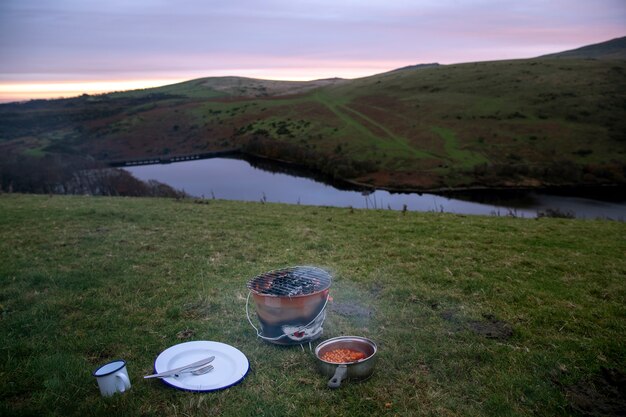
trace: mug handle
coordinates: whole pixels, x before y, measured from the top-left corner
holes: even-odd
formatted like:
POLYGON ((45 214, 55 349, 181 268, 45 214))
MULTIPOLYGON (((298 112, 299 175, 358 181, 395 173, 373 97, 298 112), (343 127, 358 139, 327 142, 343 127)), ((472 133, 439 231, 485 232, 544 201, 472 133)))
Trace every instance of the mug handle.
POLYGON ((121 380, 123 385, 120 388, 120 386, 116 381, 116 387, 119 392, 124 392, 131 387, 130 381, 126 374, 122 372, 118 372, 115 376, 115 377, 120 379, 121 380))

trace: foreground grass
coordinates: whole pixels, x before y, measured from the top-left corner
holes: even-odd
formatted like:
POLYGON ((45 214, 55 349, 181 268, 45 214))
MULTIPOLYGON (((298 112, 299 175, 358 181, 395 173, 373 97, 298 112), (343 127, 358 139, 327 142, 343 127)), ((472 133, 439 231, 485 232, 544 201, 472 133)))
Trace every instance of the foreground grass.
POLYGON ((605 399, 593 383, 605 368, 624 372, 626 367, 625 324, 626 224, 617 222, 550 219, 534 220, 464 216, 430 213, 406 213, 214 201, 204 204, 172 200, 1 195, 0 202, 0 406, 1 415, 322 415, 572 415, 581 410, 572 387, 588 386, 593 402, 605 399), (257 340, 245 319, 246 281, 265 270, 300 264, 320 265, 334 271, 333 306, 326 321, 324 338, 345 334, 367 335, 381 346, 376 374, 368 382, 347 384, 336 392, 326 389, 326 378, 317 373, 313 355, 298 348, 275 347, 257 340), (153 360, 164 348, 188 340, 216 340, 236 346, 248 356, 252 369, 242 384, 224 391, 204 394, 186 393, 167 388, 158 381, 142 381, 141 376, 151 372, 153 360), (97 365, 116 358, 126 358, 133 387, 127 394, 101 399, 91 372, 97 365), (513 331, 488 338, 479 329, 492 323, 513 331))

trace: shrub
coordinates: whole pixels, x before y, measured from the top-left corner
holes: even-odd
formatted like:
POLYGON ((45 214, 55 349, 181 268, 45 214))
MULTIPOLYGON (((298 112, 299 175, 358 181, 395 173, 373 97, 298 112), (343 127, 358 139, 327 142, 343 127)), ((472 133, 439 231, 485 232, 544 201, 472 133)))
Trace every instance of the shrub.
POLYGON ((544 217, 549 218, 561 218, 574 219, 575 215, 573 211, 563 210, 557 208, 551 209, 553 208, 548 208, 542 211, 538 211, 537 216, 540 218, 544 217))

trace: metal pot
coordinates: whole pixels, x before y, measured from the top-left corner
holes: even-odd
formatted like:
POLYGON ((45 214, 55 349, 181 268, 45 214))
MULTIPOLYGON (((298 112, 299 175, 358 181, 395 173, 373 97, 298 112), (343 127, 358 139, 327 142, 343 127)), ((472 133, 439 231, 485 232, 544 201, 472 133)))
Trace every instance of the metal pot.
POLYGON ((376 360, 377 345, 369 339, 357 336, 341 336, 326 340, 318 345, 315 350, 315 354, 318 360, 320 370, 324 375, 332 377, 328 382, 328 388, 338 388, 343 380, 361 380, 369 378, 373 373, 376 360), (336 349, 352 349, 364 353, 367 357, 358 361, 344 364, 338 364, 325 361, 321 359, 322 354, 336 349))

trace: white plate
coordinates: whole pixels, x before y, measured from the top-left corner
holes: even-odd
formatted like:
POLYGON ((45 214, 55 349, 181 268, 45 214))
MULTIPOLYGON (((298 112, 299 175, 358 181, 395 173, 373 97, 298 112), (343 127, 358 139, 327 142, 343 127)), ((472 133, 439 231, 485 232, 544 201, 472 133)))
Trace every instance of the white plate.
POLYGON ((211 341, 193 341, 172 346, 159 354, 154 363, 154 368, 156 373, 164 372, 168 370, 178 368, 211 356, 216 356, 211 363, 215 368, 208 373, 201 375, 183 374, 178 377, 161 378, 165 383, 175 388, 183 390, 205 392, 229 388, 244 379, 249 369, 249 362, 246 356, 239 350, 227 344, 211 341))

